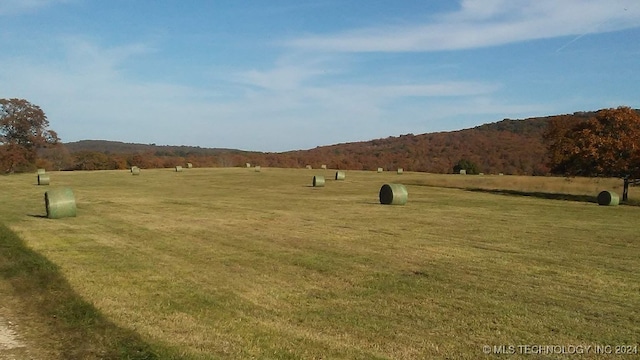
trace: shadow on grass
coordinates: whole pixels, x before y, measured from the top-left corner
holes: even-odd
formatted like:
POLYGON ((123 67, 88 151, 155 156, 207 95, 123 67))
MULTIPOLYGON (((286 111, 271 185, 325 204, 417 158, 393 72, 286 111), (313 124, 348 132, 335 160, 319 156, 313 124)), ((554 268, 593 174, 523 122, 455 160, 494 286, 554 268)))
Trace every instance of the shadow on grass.
POLYGON ((55 343, 62 358, 67 359, 158 359, 159 357, 150 346, 143 341, 137 333, 119 327, 108 320, 92 305, 88 303, 75 293, 65 278, 61 275, 57 266, 41 255, 27 247, 23 240, 3 224, 0 224, 0 274, 15 290, 21 304, 35 319, 36 324, 41 324, 47 333, 47 342, 55 343))
MULTIPOLYGON (((499 195, 522 196, 537 197, 535 198, 558 200, 597 203, 597 196, 570 194, 559 193, 537 192, 522 191, 518 190, 500 189, 475 188, 456 186, 447 186, 418 183, 407 183, 406 185, 422 186, 426 187, 443 188, 459 189, 472 192, 481 192, 499 195)), ((636 206, 640 207, 640 200, 635 199, 624 201, 620 200, 620 205, 636 206)))
POLYGON ((501 195, 523 196, 527 196, 545 199, 560 200, 573 201, 584 202, 597 203, 597 196, 581 195, 567 194, 557 193, 535 192, 529 192, 513 190, 500 190, 492 189, 472 188, 468 188, 464 190, 475 192, 482 192, 501 195))
POLYGON ((534 197, 538 198, 547 199, 558 200, 573 201, 582 202, 597 203, 597 196, 582 195, 568 194, 557 193, 535 192, 529 192, 513 190, 500 190, 492 189, 472 188, 468 188, 464 190, 475 192, 481 192, 501 195, 524 196, 534 197))

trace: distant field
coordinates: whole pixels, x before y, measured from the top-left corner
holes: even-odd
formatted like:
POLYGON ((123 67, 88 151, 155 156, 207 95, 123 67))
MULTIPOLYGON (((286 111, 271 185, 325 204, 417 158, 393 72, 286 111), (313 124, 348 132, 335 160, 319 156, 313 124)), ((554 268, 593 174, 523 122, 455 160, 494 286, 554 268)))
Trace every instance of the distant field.
MULTIPOLYGON (((590 195, 612 187, 620 194, 622 181, 500 176, 467 176, 347 171, 345 181, 334 181, 332 170, 282 169, 195 169, 177 173, 169 169, 142 170, 141 176, 133 176, 127 171, 51 172, 51 187, 68 186, 75 190, 79 217, 56 220, 45 219, 43 194, 47 187, 37 185, 33 174, 0 177, 0 220, 23 239, 26 245, 56 265, 73 290, 117 326, 136 333, 163 358, 206 359, 214 358, 367 359, 484 358, 483 347, 530 345, 638 346, 640 327, 640 206, 603 207, 589 202, 551 200, 527 196, 511 196, 445 187, 462 187, 590 195), (410 198, 406 206, 383 206, 377 201, 380 185, 391 182, 406 183, 410 198), (313 175, 326 175, 325 188, 310 187, 313 175)), ((592 351, 581 358, 602 358, 592 351)), ((632 188, 631 199, 638 199, 636 188, 632 188)))

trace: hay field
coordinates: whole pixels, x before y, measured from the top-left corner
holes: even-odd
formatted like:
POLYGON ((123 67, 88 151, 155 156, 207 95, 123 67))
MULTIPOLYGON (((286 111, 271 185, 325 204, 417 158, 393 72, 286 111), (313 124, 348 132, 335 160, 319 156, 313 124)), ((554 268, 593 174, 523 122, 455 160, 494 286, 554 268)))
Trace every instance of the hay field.
MULTIPOLYGON (((51 172, 51 186, 71 186, 76 194, 78 217, 56 220, 44 219, 43 186, 36 186, 35 174, 0 177, 0 204, 1 221, 19 235, 28 246, 54 263, 75 292, 116 325, 135 332, 158 352, 158 358, 203 359, 219 358, 324 359, 409 359, 440 358, 474 359, 486 357, 483 346, 499 347, 533 345, 638 346, 640 328, 640 233, 637 224, 640 206, 601 207, 591 203, 510 196, 420 185, 447 175, 408 174, 348 171, 345 181, 330 180, 335 170, 278 169, 264 168, 259 172, 244 168, 205 169, 195 168, 178 173, 171 169, 146 169, 137 177, 127 171, 51 172), (405 206, 383 206, 377 201, 380 185, 391 182, 408 183, 409 200, 405 206), (323 188, 311 187, 313 175, 324 175, 328 180, 323 188)), ((601 358, 592 351, 582 358, 601 358)))

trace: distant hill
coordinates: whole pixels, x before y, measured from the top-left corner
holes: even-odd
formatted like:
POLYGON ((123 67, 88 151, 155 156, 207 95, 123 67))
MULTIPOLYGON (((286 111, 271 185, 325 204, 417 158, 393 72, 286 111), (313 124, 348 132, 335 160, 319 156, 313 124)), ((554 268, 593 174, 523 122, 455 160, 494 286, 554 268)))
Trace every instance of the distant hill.
MULTIPOLYGON (((290 154, 317 162, 325 159, 334 166, 341 168, 373 170, 380 166, 388 170, 395 170, 398 166, 408 170, 438 173, 450 173, 457 162, 462 159, 470 160, 479 166, 480 171, 488 173, 496 173, 542 175, 549 172, 546 165, 547 151, 543 139, 543 134, 550 120, 557 116, 549 116, 517 120, 508 119, 459 131, 431 133, 417 135, 409 134, 362 142, 347 143, 320 147, 309 150, 292 152, 290 154)), ((580 112, 569 115, 558 116, 588 118, 596 112, 580 112)))
MULTIPOLYGON (((85 160, 87 151, 115 157, 113 162, 117 168, 143 163, 150 167, 166 167, 181 161, 193 162, 197 166, 243 166, 247 163, 276 167, 302 167, 309 165, 318 169, 323 163, 330 168, 362 170, 376 170, 379 166, 391 171, 401 166, 407 171, 415 171, 439 173, 451 173, 455 164, 462 159, 466 159, 478 165, 480 172, 514 174, 543 175, 549 173, 546 165, 547 153, 543 138, 543 134, 550 120, 557 117, 585 119, 594 116, 595 112, 577 112, 572 114, 514 120, 508 119, 459 131, 393 136, 387 138, 317 147, 313 149, 273 153, 252 152, 230 149, 214 149, 186 146, 158 146, 154 144, 136 144, 97 140, 86 140, 64 144, 72 155, 82 153, 85 160)), ((88 167, 78 165, 76 160, 75 169, 84 169, 88 167)))
POLYGON ((237 152, 240 150, 215 148, 205 148, 190 146, 171 146, 151 144, 123 143, 125 142, 101 140, 81 140, 81 141, 65 143, 66 148, 72 153, 83 151, 92 151, 109 154, 132 154, 137 153, 158 152, 173 153, 178 152, 208 154, 216 154, 233 152, 237 152))

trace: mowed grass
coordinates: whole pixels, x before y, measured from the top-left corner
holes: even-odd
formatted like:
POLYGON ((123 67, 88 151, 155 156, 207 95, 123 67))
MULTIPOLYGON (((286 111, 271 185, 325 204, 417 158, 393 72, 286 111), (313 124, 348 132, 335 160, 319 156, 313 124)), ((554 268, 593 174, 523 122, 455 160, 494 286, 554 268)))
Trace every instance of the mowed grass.
POLYGON ((179 174, 169 169, 142 170, 139 177, 125 171, 51 172, 51 187, 70 186, 75 192, 79 216, 60 220, 45 219, 43 194, 47 187, 35 185, 36 175, 1 176, 0 211, 3 221, 25 241, 26 245, 55 264, 74 291, 115 325, 134 332, 156 349, 159 358, 209 359, 214 358, 285 358, 364 359, 483 358, 483 345, 637 345, 640 328, 640 206, 603 207, 591 203, 508 196, 429 186, 407 185, 409 200, 406 206, 383 206, 377 201, 381 184, 392 182, 420 184, 446 175, 406 174, 347 171, 345 181, 334 181, 332 170, 227 168, 223 169, 186 169, 179 174), (314 174, 327 177, 325 188, 310 187, 314 174))

